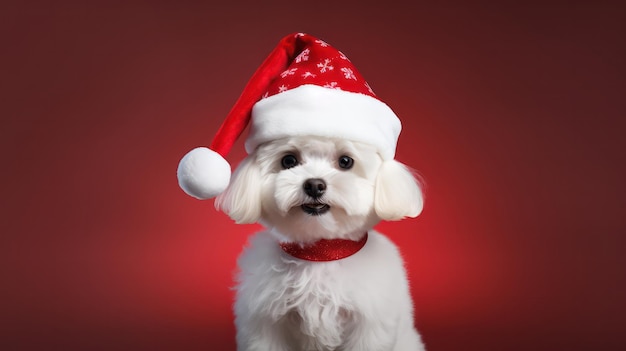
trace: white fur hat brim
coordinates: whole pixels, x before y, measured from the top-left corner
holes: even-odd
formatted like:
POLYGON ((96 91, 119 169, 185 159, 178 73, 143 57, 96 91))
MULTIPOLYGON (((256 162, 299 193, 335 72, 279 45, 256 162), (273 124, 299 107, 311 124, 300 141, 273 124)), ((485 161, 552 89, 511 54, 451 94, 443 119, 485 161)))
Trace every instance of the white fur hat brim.
POLYGON ((262 99, 253 106, 252 113, 250 134, 245 144, 246 152, 251 153, 261 144, 268 141, 289 137, 310 135, 345 139, 369 144, 375 146, 385 160, 394 159, 396 146, 401 129, 401 122, 394 112, 386 104, 374 97, 362 94, 312 85, 303 85, 296 88, 262 99))

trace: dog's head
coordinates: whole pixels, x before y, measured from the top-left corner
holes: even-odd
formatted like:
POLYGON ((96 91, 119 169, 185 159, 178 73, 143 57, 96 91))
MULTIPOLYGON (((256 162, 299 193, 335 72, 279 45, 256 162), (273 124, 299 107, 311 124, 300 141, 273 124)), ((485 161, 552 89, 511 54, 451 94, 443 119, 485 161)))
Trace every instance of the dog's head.
POLYGON ((337 139, 317 137, 292 137, 262 144, 241 163, 233 175, 229 187, 217 198, 216 207, 222 210, 238 223, 250 223, 259 222, 276 234, 287 240, 302 241, 336 238, 357 239, 380 220, 397 220, 407 217, 416 217, 421 212, 423 204, 422 195, 419 185, 410 171, 402 164, 394 160, 384 161, 374 147, 366 144, 337 139))

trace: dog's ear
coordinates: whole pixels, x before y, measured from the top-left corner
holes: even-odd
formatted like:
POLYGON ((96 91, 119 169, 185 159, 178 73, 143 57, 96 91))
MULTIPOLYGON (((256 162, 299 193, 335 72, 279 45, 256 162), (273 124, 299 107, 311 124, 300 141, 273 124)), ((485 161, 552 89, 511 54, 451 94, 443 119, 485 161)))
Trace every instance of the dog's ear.
POLYGON ((389 160, 382 163, 377 176, 375 188, 374 206, 376 214, 383 220, 399 220, 408 217, 417 217, 421 212, 423 208, 423 197, 420 185, 414 175, 406 166, 399 162, 394 160, 389 160))
POLYGON ((261 211, 261 188, 260 184, 261 178, 261 172, 253 157, 246 157, 238 167, 231 178, 229 185, 224 192, 217 197, 215 203, 216 208, 228 214, 236 223, 240 224, 255 223, 260 219, 261 211))

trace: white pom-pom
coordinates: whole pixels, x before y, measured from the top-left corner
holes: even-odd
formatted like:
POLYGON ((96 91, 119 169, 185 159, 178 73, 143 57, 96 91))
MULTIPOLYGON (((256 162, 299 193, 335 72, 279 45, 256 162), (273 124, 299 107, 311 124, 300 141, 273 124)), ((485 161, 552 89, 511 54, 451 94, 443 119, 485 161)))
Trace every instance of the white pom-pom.
POLYGON ((199 147, 192 150, 183 157, 180 162, 177 171, 178 181, 181 188, 190 196, 200 199, 210 199, 222 193, 227 187, 230 181, 231 173, 231 169, 229 163, 219 154, 205 147, 199 147))

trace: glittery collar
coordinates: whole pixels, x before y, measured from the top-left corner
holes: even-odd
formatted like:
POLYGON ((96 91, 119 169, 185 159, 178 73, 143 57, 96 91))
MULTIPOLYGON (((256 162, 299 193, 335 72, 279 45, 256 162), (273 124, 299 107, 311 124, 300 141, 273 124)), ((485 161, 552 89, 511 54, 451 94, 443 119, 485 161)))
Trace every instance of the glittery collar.
POLYGON ((288 254, 297 258, 310 261, 328 261, 339 260, 351 256, 360 250, 365 244, 367 241, 368 235, 366 232, 361 239, 357 241, 342 239, 322 239, 311 244, 303 246, 298 243, 280 243, 280 247, 288 254))

